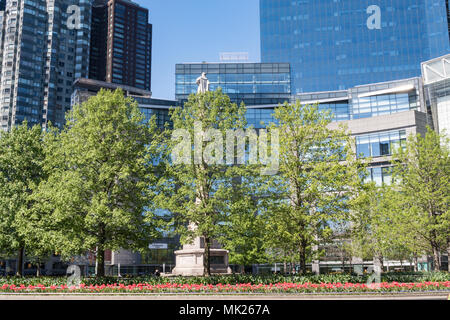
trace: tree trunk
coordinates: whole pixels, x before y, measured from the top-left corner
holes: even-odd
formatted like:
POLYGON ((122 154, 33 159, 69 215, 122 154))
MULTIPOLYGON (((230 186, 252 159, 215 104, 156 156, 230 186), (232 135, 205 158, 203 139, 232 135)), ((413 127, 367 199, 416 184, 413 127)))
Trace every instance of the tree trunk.
POLYGON ((299 252, 300 258, 300 273, 302 274, 306 274, 306 244, 305 246, 302 242, 299 252))
POLYGON ((208 276, 207 277, 211 276, 211 275, 210 254, 211 242, 210 238, 205 237, 205 247, 204 262, 204 276, 208 276))
POLYGON ((449 242, 447 249, 447 254, 448 268, 448 272, 450 272, 450 244, 449 242))
POLYGON ((434 245, 432 246, 433 250, 433 256, 434 270, 435 272, 439 272, 440 270, 440 261, 439 257, 440 253, 439 250, 436 245, 434 245))
POLYGON ((418 272, 418 258, 416 253, 414 253, 413 262, 414 260, 414 272, 418 272))
POLYGON ((383 271, 383 258, 381 254, 376 254, 374 257, 373 261, 374 265, 374 269, 375 273, 379 273, 380 275, 383 271))
POLYGON ((36 265, 37 269, 36 273, 36 277, 40 277, 41 275, 40 262, 39 259, 36 265))
POLYGON ((100 249, 98 249, 97 252, 96 260, 97 268, 96 276, 99 277, 104 277, 105 275, 105 251, 100 249))
POLYGON ((17 269, 16 276, 22 277, 23 275, 23 266, 24 260, 23 262, 24 256, 24 247, 21 247, 18 252, 17 269))

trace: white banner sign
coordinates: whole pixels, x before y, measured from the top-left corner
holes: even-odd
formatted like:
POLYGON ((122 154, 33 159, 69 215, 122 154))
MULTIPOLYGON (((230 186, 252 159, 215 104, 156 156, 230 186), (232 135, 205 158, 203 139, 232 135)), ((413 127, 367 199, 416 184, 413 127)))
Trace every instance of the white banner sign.
POLYGON ((168 244, 166 243, 154 243, 149 245, 149 249, 168 249, 168 244))

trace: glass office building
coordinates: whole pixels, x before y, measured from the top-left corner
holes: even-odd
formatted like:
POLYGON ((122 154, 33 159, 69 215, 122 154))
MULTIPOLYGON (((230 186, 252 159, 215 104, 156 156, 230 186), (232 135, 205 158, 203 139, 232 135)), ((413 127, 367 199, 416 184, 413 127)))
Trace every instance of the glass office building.
POLYGON ((134 97, 132 98, 138 102, 140 111, 144 114, 146 120, 150 120, 155 115, 156 125, 160 128, 165 128, 165 125, 168 124, 169 128, 173 128, 173 124, 170 115, 169 109, 177 106, 178 104, 176 101, 168 100, 157 99, 145 97, 132 96, 134 97))
POLYGON ((365 135, 361 135, 356 137, 356 153, 359 158, 367 158, 371 157, 374 158, 378 157, 391 156, 395 149, 406 146, 406 130, 393 130, 395 131, 381 132, 365 135))
POLYGON ((255 105, 276 104, 283 103, 290 100, 291 94, 291 82, 290 65, 287 63, 269 63, 265 64, 257 63, 188 63, 186 64, 176 64, 176 99, 182 102, 186 101, 191 93, 196 93, 198 88, 195 80, 205 71, 210 82, 210 90, 214 91, 220 86, 233 102, 238 103, 244 102, 248 106, 255 105))
POLYGON ((450 137, 450 54, 447 55, 422 63, 423 79, 426 95, 427 106, 433 117, 433 125, 435 130, 440 133, 445 133, 450 137))
POLYGON ((172 123, 169 114, 169 108, 179 105, 177 101, 152 98, 150 92, 139 88, 96 80, 83 78, 75 79, 74 86, 74 91, 71 98, 71 104, 72 106, 84 103, 90 98, 98 93, 101 89, 114 90, 121 88, 124 92, 126 96, 131 97, 138 103, 140 111, 142 112, 146 120, 150 120, 154 116, 156 116, 156 123, 159 128, 164 128, 166 123, 171 127, 172 123))
MULTIPOLYGON (((246 117, 248 126, 252 126, 256 129, 263 129, 268 127, 272 123, 277 123, 277 121, 274 117, 274 109, 279 105, 273 105, 271 106, 260 106, 248 107, 246 117)), ((331 111, 332 121, 341 121, 350 120, 350 107, 348 102, 335 102, 333 103, 324 103, 318 105, 319 111, 323 112, 326 111, 331 111)), ((290 102, 293 103, 292 99, 290 102)))
POLYGON ((367 0, 304 0, 300 1, 286 0, 260 0, 261 46, 262 62, 287 62, 291 63, 292 93, 345 90, 353 86, 421 76, 420 63, 450 52, 449 35, 449 17, 448 0, 380 0, 375 2, 367 0))
MULTIPOLYGON (((329 91, 299 94, 292 97, 292 101, 300 100, 302 104, 318 104, 319 110, 330 110, 332 114, 331 128, 337 128, 342 122, 346 125, 349 131, 355 139, 355 151, 360 158, 372 158, 371 163, 368 169, 368 180, 374 181, 379 185, 391 182, 391 160, 394 149, 405 146, 408 134, 422 133, 426 132, 426 125, 431 125, 431 118, 427 111, 424 89, 420 78, 407 79, 359 86, 340 91, 329 91)), ((275 122, 273 115, 275 105, 250 106, 247 111, 247 118, 248 124, 260 129, 268 126, 271 122, 275 122)))
MULTIPOLYGON (((423 95, 420 78, 412 78, 403 80, 359 86, 351 88, 347 90, 299 94, 291 98, 291 102, 298 100, 303 104, 318 104, 319 111, 331 111, 332 122, 339 122, 352 120, 372 118, 377 116, 390 115, 408 111, 419 111, 426 112, 423 101, 423 95)), ((276 105, 270 106, 256 106, 248 108, 247 117, 248 124, 252 125, 256 128, 264 128, 270 123, 274 121, 273 114, 276 105)))

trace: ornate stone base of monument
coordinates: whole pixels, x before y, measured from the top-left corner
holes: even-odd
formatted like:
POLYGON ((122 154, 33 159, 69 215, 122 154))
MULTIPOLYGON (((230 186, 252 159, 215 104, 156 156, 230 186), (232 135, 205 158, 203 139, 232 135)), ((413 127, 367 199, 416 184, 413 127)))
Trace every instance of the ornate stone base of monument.
MULTIPOLYGON (((204 239, 202 238, 196 238, 193 244, 183 246, 183 249, 175 252, 176 258, 176 267, 172 270, 172 274, 187 276, 200 276, 204 274, 204 263, 203 261, 205 252, 204 239)), ((231 270, 229 267, 228 254, 229 254, 228 250, 221 249, 220 245, 214 239, 210 251, 211 273, 214 274, 230 274, 231 270)))

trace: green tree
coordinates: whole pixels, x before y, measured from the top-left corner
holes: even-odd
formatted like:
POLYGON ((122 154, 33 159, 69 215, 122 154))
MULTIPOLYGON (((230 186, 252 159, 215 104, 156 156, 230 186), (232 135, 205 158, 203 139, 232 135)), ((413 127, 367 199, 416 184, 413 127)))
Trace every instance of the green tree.
POLYGON ((389 253, 389 249, 387 254, 409 256, 409 260, 414 261, 414 268, 417 272, 418 264, 418 258, 423 255, 433 254, 428 242, 423 236, 422 220, 416 218, 417 211, 411 208, 407 198, 402 192, 399 185, 394 185, 390 190, 390 199, 389 208, 391 209, 384 213, 389 216, 389 224, 385 226, 386 233, 391 235, 392 249, 398 252, 389 253))
POLYGON ((435 272, 440 270, 440 253, 450 246, 450 218, 449 214, 450 192, 450 166, 449 151, 450 141, 446 135, 440 135, 428 127, 425 136, 419 135, 410 135, 405 148, 400 148, 394 153, 394 157, 397 161, 394 170, 395 181, 404 198, 406 204, 402 220, 411 236, 416 235, 424 241, 428 246, 427 250, 432 252, 435 272))
POLYGON ((23 276, 23 262, 24 254, 41 256, 48 253, 48 248, 42 247, 36 238, 26 236, 32 232, 37 232, 20 217, 30 215, 35 205, 32 196, 39 184, 46 179, 46 175, 42 168, 44 159, 43 143, 45 134, 40 126, 29 127, 26 120, 22 125, 12 128, 10 132, 1 132, 0 137, 0 251, 7 254, 18 252, 18 264, 17 275, 23 276))
POLYGON ((255 167, 249 166, 243 181, 233 187, 235 197, 231 203, 229 212, 222 226, 221 236, 220 241, 230 253, 230 264, 240 265, 242 270, 244 266, 263 263, 267 262, 268 258, 264 241, 265 228, 266 224, 266 216, 262 212, 265 206, 264 203, 270 200, 266 197, 267 193, 264 182, 268 179, 264 176, 259 176, 260 169, 259 165, 255 167))
POLYGON ((81 105, 77 105, 67 115, 67 124, 60 134, 55 134, 46 151, 45 171, 49 173, 49 179, 41 183, 36 198, 39 203, 36 213, 41 215, 41 224, 47 231, 42 233, 54 247, 56 252, 64 258, 96 250, 97 276, 105 276, 105 250, 129 249, 138 251, 146 248, 151 240, 159 235, 158 228, 158 221, 149 208, 151 190, 150 186, 155 183, 155 157, 160 133, 156 127, 154 118, 147 123, 138 108, 137 103, 130 98, 125 98, 121 90, 112 91, 101 90, 98 94, 81 105))
POLYGON ((415 271, 417 270, 418 258, 423 255, 432 253, 426 239, 422 237, 421 219, 417 219, 415 210, 412 210, 408 199, 402 191, 401 186, 397 183, 390 186, 391 187, 384 186, 383 200, 385 209, 383 213, 385 220, 383 225, 379 225, 384 231, 384 238, 390 244, 385 250, 386 256, 397 259, 409 257, 407 259, 414 262, 415 271))
POLYGON ((395 239, 397 230, 393 219, 398 211, 398 201, 398 192, 394 190, 387 185, 377 186, 374 182, 370 182, 360 189, 357 195, 350 200, 351 204, 350 233, 352 241, 352 245, 356 248, 355 252, 361 257, 367 259, 374 259, 376 263, 382 264, 383 258, 387 256, 396 244, 401 244, 395 239))
POLYGON ((264 214, 265 218, 267 222, 264 226, 264 246, 267 252, 268 258, 271 263, 281 262, 288 262, 292 266, 296 265, 300 259, 298 243, 294 241, 292 235, 296 232, 295 228, 290 220, 290 215, 285 211, 290 207, 286 204, 281 206, 279 203, 274 202, 264 214))
POLYGON ((342 125, 335 129, 330 129, 331 114, 320 112, 317 105, 302 105, 298 101, 294 104, 287 104, 276 108, 274 116, 278 124, 272 124, 272 128, 280 130, 280 175, 273 179, 274 189, 282 190, 278 201, 273 204, 269 226, 269 242, 273 241, 274 248, 282 242, 289 247, 295 247, 300 264, 301 272, 306 272, 307 259, 313 257, 318 251, 313 247, 331 240, 333 232, 333 223, 347 218, 349 208, 348 199, 359 185, 364 167, 361 161, 357 160, 352 149, 353 141, 342 125))
MULTIPOLYGON (((169 152, 178 154, 178 160, 167 164, 165 180, 160 182, 161 190, 158 203, 160 207, 173 213, 172 227, 180 234, 182 243, 190 243, 197 237, 203 238, 205 246, 204 263, 204 272, 207 276, 211 274, 210 253, 213 239, 219 239, 222 234, 221 224, 228 220, 229 213, 237 208, 231 208, 232 199, 236 199, 236 186, 240 183, 238 177, 242 176, 239 166, 226 165, 226 158, 224 152, 224 140, 227 130, 244 129, 246 108, 243 104, 239 106, 231 102, 229 98, 220 88, 216 91, 190 95, 183 108, 177 108, 170 111, 174 129, 173 134, 174 140, 167 142, 169 152), (183 148, 178 149, 180 145, 181 138, 183 148)), ((240 204, 246 203, 241 200, 240 204)))

